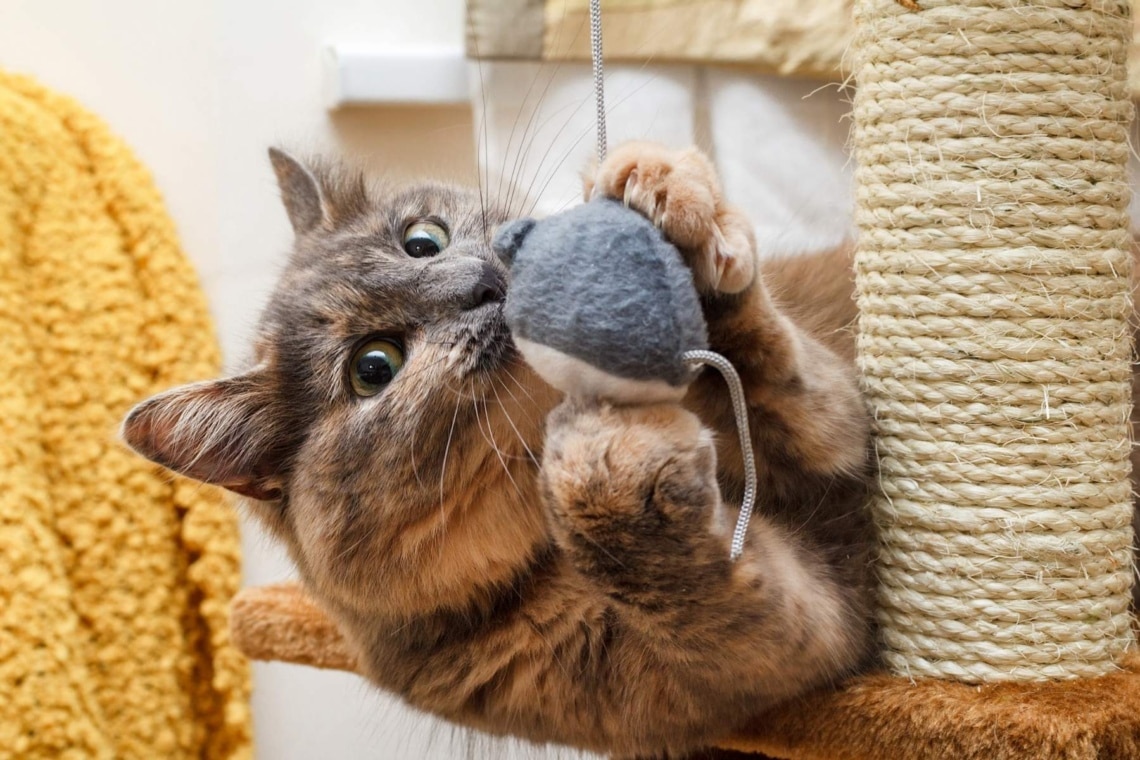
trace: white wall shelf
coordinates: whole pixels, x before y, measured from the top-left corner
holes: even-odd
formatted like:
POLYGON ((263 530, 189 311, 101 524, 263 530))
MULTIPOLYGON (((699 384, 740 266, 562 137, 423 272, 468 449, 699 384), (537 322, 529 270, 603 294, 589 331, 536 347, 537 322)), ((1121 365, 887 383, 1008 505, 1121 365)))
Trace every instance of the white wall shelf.
POLYGON ((397 51, 330 44, 323 49, 323 94, 326 107, 331 110, 347 106, 392 104, 443 105, 469 102, 469 85, 468 64, 462 49, 397 51))

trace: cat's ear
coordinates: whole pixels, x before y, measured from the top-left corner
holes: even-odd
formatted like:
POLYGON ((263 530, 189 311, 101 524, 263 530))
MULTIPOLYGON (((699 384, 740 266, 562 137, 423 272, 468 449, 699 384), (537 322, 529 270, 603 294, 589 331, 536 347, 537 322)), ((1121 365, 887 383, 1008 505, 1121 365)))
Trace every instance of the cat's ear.
POLYGON ((142 456, 193 479, 220 486, 254 499, 271 500, 280 497, 279 460, 280 456, 272 398, 260 368, 243 375, 181 386, 154 396, 136 406, 123 423, 121 434, 124 441, 142 456))
POLYGON ((498 228, 492 240, 492 249, 499 259, 509 268, 513 263, 515 255, 525 239, 537 223, 534 218, 522 218, 505 223, 498 228))
POLYGON ((276 177, 287 214, 294 231, 298 236, 307 233, 323 221, 325 214, 325 205, 320 184, 313 172, 298 160, 281 149, 271 147, 268 152, 276 177))

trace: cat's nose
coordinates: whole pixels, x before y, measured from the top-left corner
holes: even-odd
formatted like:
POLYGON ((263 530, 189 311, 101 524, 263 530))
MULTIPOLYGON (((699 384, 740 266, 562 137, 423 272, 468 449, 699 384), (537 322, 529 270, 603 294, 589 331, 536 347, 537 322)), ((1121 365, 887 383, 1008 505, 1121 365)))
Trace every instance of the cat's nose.
POLYGON ((467 300, 466 309, 473 309, 488 303, 504 300, 507 286, 505 276, 492 264, 484 263, 478 278, 471 291, 467 300))

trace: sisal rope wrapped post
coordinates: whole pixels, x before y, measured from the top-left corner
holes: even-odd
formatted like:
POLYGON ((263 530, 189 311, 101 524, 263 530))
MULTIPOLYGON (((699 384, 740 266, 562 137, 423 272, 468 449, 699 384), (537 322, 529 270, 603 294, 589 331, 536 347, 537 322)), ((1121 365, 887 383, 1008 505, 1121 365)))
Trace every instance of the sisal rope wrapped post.
POLYGON ((854 139, 859 237, 856 261, 860 366, 874 417, 882 489, 873 506, 880 534, 880 621, 888 665, 900 675, 980 682, 1099 676, 1113 670, 1132 641, 1129 610, 1132 558, 1129 413, 1131 372, 1127 136, 1132 111, 1124 67, 1131 29, 1128 0, 918 0, 922 10, 909 11, 893 0, 856 0, 854 139))

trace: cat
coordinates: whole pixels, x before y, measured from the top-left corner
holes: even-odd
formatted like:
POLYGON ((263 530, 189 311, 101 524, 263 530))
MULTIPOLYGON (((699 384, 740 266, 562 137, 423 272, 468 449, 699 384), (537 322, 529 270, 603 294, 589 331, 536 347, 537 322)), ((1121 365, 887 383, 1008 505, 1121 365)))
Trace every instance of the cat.
POLYGON ((747 218, 723 199, 712 163, 698 151, 634 142, 617 148, 585 181, 584 195, 618 197, 650 218, 683 253, 702 298, 711 347, 733 361, 745 385, 761 482, 744 558, 729 561, 730 534, 742 490, 742 466, 728 394, 715 372, 698 377, 682 404, 619 406, 562 399, 530 370, 515 350, 501 314, 509 277, 490 249, 491 234, 508 217, 474 190, 437 184, 380 189, 349 168, 269 152, 296 244, 259 325, 251 370, 239 375, 176 388, 144 401, 124 420, 123 437, 137 452, 175 471, 248 497, 248 508, 287 547, 308 590, 336 620, 356 650, 367 678, 419 708, 475 729, 628 757, 680 757, 709 745, 766 708, 845 677, 873 659, 870 573, 871 529, 865 503, 870 485, 869 422, 854 377, 849 249, 784 260, 759 259, 747 218))

